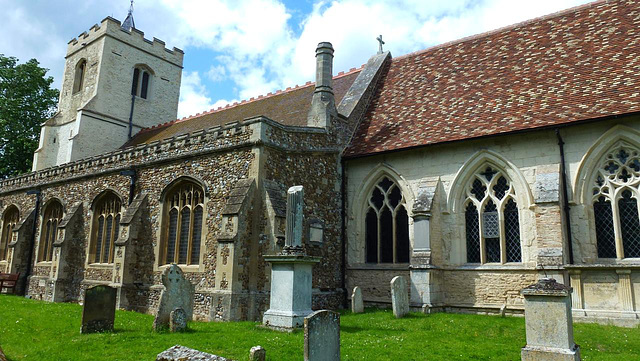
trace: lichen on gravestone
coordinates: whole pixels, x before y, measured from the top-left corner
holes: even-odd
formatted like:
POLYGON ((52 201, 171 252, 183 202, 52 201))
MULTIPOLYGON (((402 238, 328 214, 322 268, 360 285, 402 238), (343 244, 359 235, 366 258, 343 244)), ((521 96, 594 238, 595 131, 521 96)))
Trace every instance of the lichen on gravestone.
POLYGON ((165 269, 162 276, 162 282, 165 288, 161 293, 159 306, 154 320, 153 327, 156 331, 170 326, 170 320, 171 312, 180 307, 185 312, 187 321, 192 319, 193 309, 194 287, 184 276, 183 272, 178 265, 173 264, 165 269))
POLYGON ((181 308, 175 308, 170 314, 170 321, 169 328, 171 332, 181 332, 187 329, 187 316, 185 311, 181 308))
POLYGON ((258 345, 259 346, 255 346, 250 349, 250 354, 249 361, 266 361, 266 350, 262 347, 258 345))
POLYGON ((176 345, 157 355, 156 361, 234 361, 229 359, 219 356, 207 353, 180 345, 176 345))

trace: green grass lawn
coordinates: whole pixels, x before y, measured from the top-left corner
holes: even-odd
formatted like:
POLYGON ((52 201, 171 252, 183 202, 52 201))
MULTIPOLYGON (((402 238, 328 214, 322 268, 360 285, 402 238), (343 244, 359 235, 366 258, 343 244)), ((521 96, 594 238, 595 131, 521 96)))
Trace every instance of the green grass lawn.
MULTIPOLYGON (((261 328, 258 323, 250 322, 217 323, 191 322, 189 332, 178 334, 151 332, 153 316, 117 310, 114 333, 83 335, 79 334, 82 308, 75 304, 53 304, 0 294, 0 344, 11 361, 24 360, 136 360, 154 360, 157 354, 173 345, 178 344, 241 361, 248 359, 249 348, 261 344, 267 351, 268 359, 274 361, 303 360, 303 332, 282 333, 261 328)), ((390 310, 371 310, 363 314, 352 314, 346 311, 341 316, 341 348, 343 360, 520 360, 520 348, 525 344, 524 319, 519 317, 502 318, 493 316, 450 314, 441 313, 432 315, 412 314, 403 319, 395 319, 390 310)), ((583 360, 640 360, 640 330, 590 324, 575 324, 575 339, 582 349, 583 360)))

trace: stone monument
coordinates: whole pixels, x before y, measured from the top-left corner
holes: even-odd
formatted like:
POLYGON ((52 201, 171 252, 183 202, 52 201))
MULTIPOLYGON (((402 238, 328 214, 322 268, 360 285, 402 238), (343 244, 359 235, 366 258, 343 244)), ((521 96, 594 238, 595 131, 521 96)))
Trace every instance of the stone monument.
POLYGON ((351 298, 352 307, 352 312, 355 313, 360 313, 364 312, 364 309, 362 293, 360 287, 356 286, 353 290, 351 298))
POLYGON ((181 332, 186 330, 188 321, 186 312, 181 308, 177 308, 170 312, 170 317, 169 328, 171 332, 181 332))
POLYGON ((337 312, 326 310, 321 310, 313 313, 304 319, 304 361, 333 361, 340 360, 340 316, 337 312))
POLYGON ((405 316, 409 311, 409 302, 407 290, 407 284, 405 278, 402 276, 395 276, 391 281, 391 291, 392 305, 393 313, 396 318, 401 318, 405 316))
POLYGON ((312 300, 312 266, 320 261, 320 257, 314 257, 306 255, 302 246, 303 222, 303 186, 295 186, 288 189, 287 200, 285 245, 281 254, 265 256, 265 260, 271 264, 270 308, 263 315, 263 324, 274 329, 290 330, 302 326, 305 317, 313 312, 311 308, 312 300))
POLYGON ((250 349, 250 354, 249 361, 266 361, 266 351, 263 347, 259 346, 255 346, 250 349))
POLYGON ((521 350, 521 357, 523 361, 553 360, 558 361, 573 361, 580 360, 580 347, 574 343, 573 332, 571 298, 571 288, 559 283, 554 279, 546 278, 522 290, 525 301, 526 346, 521 350))
POLYGON ((114 326, 116 303, 117 293, 117 289, 106 285, 99 285, 87 289, 85 293, 82 317, 81 333, 90 333, 108 331, 113 331, 114 326))
POLYGON ((189 360, 198 361, 232 361, 232 360, 222 357, 200 351, 183 346, 179 345, 175 345, 157 355, 156 361, 185 361, 189 360))
POLYGON ((192 319, 193 309, 194 288, 192 284, 185 278, 183 273, 179 266, 173 264, 165 269, 162 275, 162 281, 165 288, 162 292, 160 298, 160 302, 153 325, 153 329, 156 330, 170 326, 171 313, 180 307, 184 312, 185 320, 185 326, 187 321, 192 319))

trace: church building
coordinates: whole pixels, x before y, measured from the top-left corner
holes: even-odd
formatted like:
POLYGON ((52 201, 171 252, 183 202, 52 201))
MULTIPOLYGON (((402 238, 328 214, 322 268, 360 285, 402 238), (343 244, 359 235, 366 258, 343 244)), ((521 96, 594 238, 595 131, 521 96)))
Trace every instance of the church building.
POLYGON ((304 186, 303 246, 306 253, 322 260, 313 267, 313 309, 345 308, 354 286, 361 287, 366 305, 390 306, 390 279, 401 274, 409 281, 411 308, 428 305, 432 311, 523 314, 522 289, 546 276, 571 286, 574 319, 630 326, 640 324, 640 37, 640 0, 603 0, 397 57, 381 50, 360 67, 333 74, 334 46, 326 41, 317 45, 315 81, 176 120, 184 52, 157 39, 147 40, 135 26, 131 12, 123 23, 109 17, 69 42, 58 112, 43 124, 32 172, 0 181, 0 272, 21 273, 20 293, 52 302, 82 302, 85 288, 100 284, 118 288, 118 308, 150 313, 158 308, 162 270, 177 263, 195 286, 194 318, 205 320, 261 320, 269 305, 270 265, 263 257, 281 252, 285 240, 286 190, 295 184, 304 186))

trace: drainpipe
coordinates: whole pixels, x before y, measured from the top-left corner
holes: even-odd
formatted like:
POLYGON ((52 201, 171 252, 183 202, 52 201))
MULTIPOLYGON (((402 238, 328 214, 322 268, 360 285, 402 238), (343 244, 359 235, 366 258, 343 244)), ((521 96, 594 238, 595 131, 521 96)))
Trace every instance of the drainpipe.
POLYGON ((27 265, 25 272, 25 275, 22 279, 22 291, 26 296, 28 279, 31 273, 33 262, 34 264, 33 256, 35 244, 35 239, 37 228, 37 221, 39 217, 39 211, 41 200, 41 191, 37 189, 26 191, 26 195, 36 195, 35 210, 30 239, 28 255, 27 260, 28 260, 27 265))
POLYGON ((341 157, 340 161, 341 169, 341 244, 342 253, 341 268, 341 272, 342 278, 341 282, 343 291, 344 289, 343 303, 346 308, 348 308, 348 291, 346 288, 346 224, 345 220, 346 218, 346 200, 345 196, 346 192, 346 179, 345 162, 341 157))
POLYGON ((561 165, 560 174, 562 183, 563 205, 566 231, 568 244, 569 260, 569 264, 574 264, 574 259, 572 241, 572 236, 570 218, 570 208, 568 198, 567 181, 565 160, 564 147, 564 142, 560 134, 559 129, 555 128, 555 132, 558 140, 558 144, 560 153, 561 165))
POLYGON ((130 177, 129 196, 128 204, 132 204, 131 203, 135 195, 135 187, 137 178, 137 174, 135 169, 131 169, 129 170, 124 170, 120 172, 120 175, 126 176, 130 177))
POLYGON ((131 139, 132 137, 132 119, 134 110, 135 98, 136 97, 135 94, 132 94, 131 100, 131 104, 129 120, 128 129, 128 139, 131 139))

